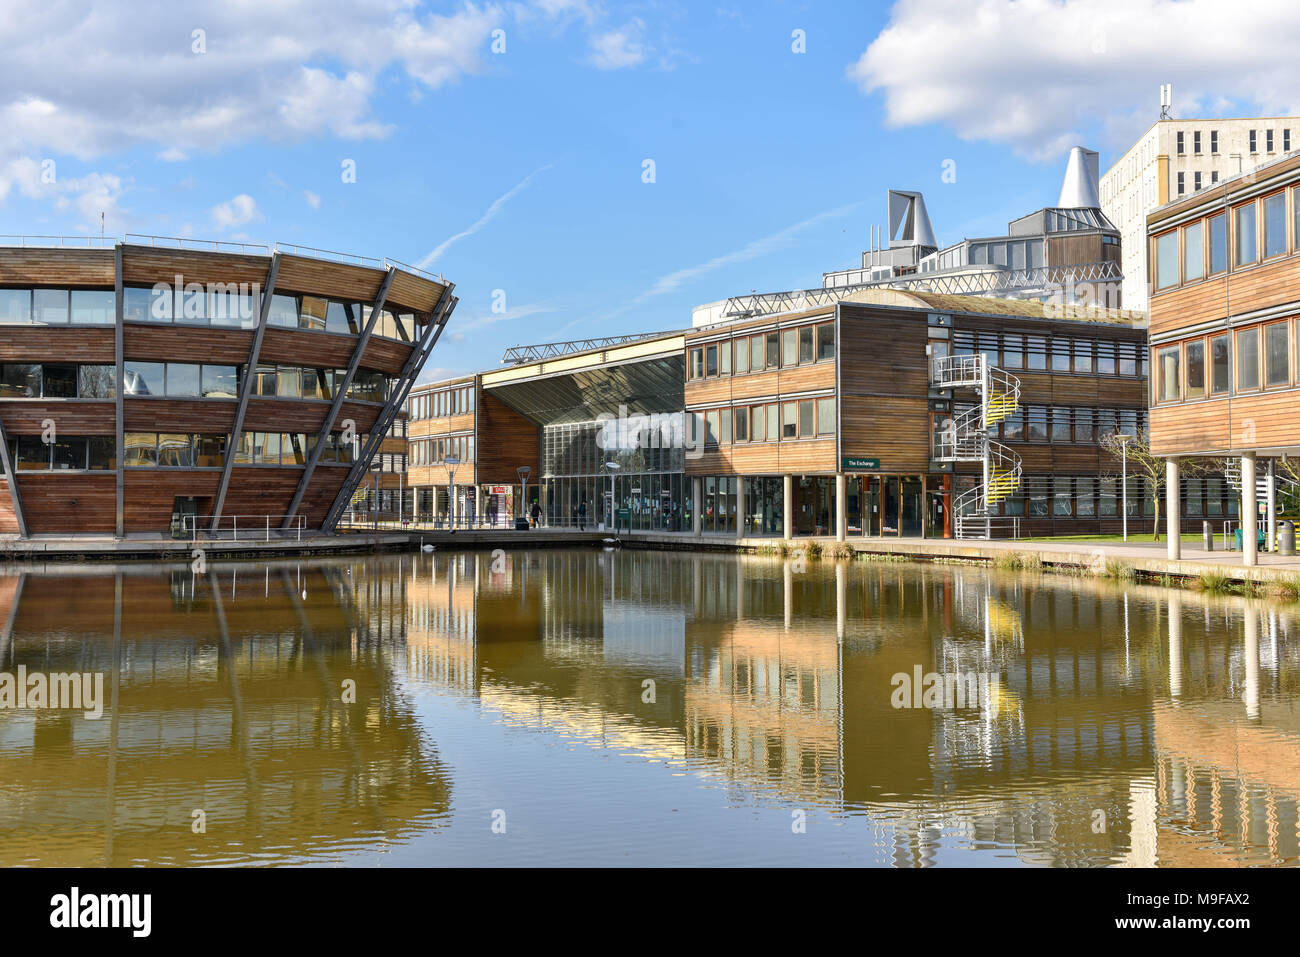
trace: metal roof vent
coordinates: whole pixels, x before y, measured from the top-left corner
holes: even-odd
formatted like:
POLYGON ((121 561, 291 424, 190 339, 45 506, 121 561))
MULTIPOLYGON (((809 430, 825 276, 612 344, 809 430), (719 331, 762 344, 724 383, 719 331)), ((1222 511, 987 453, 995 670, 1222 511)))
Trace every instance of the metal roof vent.
POLYGON ((1100 208, 1099 191, 1099 160, 1097 152, 1077 146, 1071 149, 1057 207, 1062 208, 1100 208))
POLYGON ((922 194, 914 191, 888 190, 889 231, 891 247, 916 245, 933 247, 937 246, 922 194))

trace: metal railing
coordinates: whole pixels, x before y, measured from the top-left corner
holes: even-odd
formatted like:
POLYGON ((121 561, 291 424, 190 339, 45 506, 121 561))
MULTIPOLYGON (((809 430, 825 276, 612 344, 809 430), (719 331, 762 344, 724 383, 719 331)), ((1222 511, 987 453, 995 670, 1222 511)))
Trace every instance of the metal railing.
POLYGON ((196 251, 223 252, 266 256, 270 254, 270 248, 262 244, 148 235, 127 233, 123 240, 128 244, 196 251))
POLYGON ((99 248, 112 249, 117 243, 116 237, 72 236, 23 235, 0 235, 0 246, 9 246, 43 248, 99 248))
POLYGON ((386 266, 401 270, 431 281, 446 284, 442 274, 435 274, 427 270, 387 257, 386 256, 384 262, 386 266))
POLYGON ((506 349, 501 360, 502 365, 517 364, 570 355, 590 350, 618 346, 663 336, 665 332, 654 332, 568 341, 512 346, 506 349))
POLYGON ((188 515, 178 516, 179 523, 173 522, 172 537, 197 541, 244 541, 301 540, 307 527, 305 517, 301 514, 294 516, 289 528, 282 529, 281 524, 287 516, 283 515, 223 515, 218 519, 216 529, 212 528, 211 516, 188 515))
POLYGON ((334 251, 280 242, 276 242, 274 246, 275 251, 292 255, 331 261, 349 265, 357 265, 381 270, 385 268, 384 263, 379 259, 334 251))

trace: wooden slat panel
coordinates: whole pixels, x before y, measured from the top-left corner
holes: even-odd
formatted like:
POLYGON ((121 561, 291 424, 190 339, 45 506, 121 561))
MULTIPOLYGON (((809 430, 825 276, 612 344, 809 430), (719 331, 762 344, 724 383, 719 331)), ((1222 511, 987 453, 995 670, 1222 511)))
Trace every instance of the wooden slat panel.
POLYGON ((7 399, 0 401, 0 418, 8 435, 25 435, 42 434, 45 420, 53 420, 57 433, 66 436, 115 435, 115 402, 111 400, 53 400, 7 399))
POLYGON ((385 270, 282 254, 277 283, 277 291, 311 294, 343 300, 370 303, 374 301, 386 275, 385 270))
MULTIPOLYGON (((408 471, 408 482, 413 487, 426 487, 431 486, 446 487, 448 477, 446 467, 441 465, 411 467, 408 471)), ((477 470, 472 464, 462 463, 455 468, 455 484, 460 485, 472 485, 478 483, 477 470)), ((530 482, 534 480, 534 476, 530 476, 530 482)))
POLYGON ((323 400, 311 401, 297 401, 286 399, 250 398, 245 416, 244 431, 312 433, 319 433, 329 408, 329 403, 323 400))
POLYGON ((466 413, 460 415, 411 420, 409 426, 409 435, 411 439, 439 436, 455 433, 473 432, 475 424, 475 417, 473 413, 466 413))
POLYGON ((441 284, 398 269, 394 274, 393 282, 390 288, 387 300, 395 310, 405 309, 423 313, 431 313, 438 301, 445 287, 441 284))
POLYGON ((126 398, 123 402, 124 425, 125 431, 160 432, 228 433, 233 429, 234 417, 237 405, 236 400, 198 399, 160 399, 126 398))
POLYGON ((166 532, 169 528, 176 497, 195 497, 199 515, 209 514, 220 482, 221 470, 158 469, 126 469, 124 475, 124 527, 127 532, 166 532))
MULTIPOLYGON (((20 531, 14 509, 7 479, 0 479, 0 533, 18 535, 20 531)), ((22 487, 20 482, 20 492, 22 487)))
POLYGON ((362 368, 380 371, 394 375, 400 375, 413 348, 411 344, 373 336, 368 343, 360 363, 362 368))
MULTIPOLYGON (((303 474, 303 468, 278 468, 235 465, 232 470, 232 475, 223 516, 223 523, 229 524, 225 517, 240 515, 245 516, 273 515, 271 527, 276 528, 274 516, 287 514, 288 508, 303 474)), ((320 469, 318 471, 328 473, 331 469, 320 469)))
POLYGON ((537 425, 479 387, 476 402, 479 418, 479 434, 482 438, 476 440, 478 482, 508 484, 518 482, 517 467, 527 466, 533 470, 529 480, 535 481, 540 472, 540 431, 537 425))
POLYGON ((236 329, 195 328, 183 325, 126 323, 123 327, 124 359, 142 361, 206 362, 230 364, 241 364, 247 362, 253 336, 253 331, 236 329))
MULTIPOLYGON (((18 482, 24 510, 30 533, 35 534, 59 532, 69 530, 111 533, 115 530, 116 478, 114 472, 62 474, 55 472, 44 472, 37 474, 19 475, 18 482)), ((4 500, 8 503, 8 491, 6 487, 4 500)))
POLYGON ((1152 452, 1161 455, 1186 454, 1205 452, 1293 447, 1300 444, 1295 412, 1300 405, 1300 390, 1290 389, 1262 394, 1233 396, 1230 404, 1226 397, 1177 405, 1153 407, 1151 412, 1152 452))
POLYGON ((305 330, 301 331, 284 328, 267 327, 264 337, 260 357, 261 362, 270 363, 274 362, 312 368, 347 368, 357 345, 357 337, 305 330))
POLYGON ((126 284, 153 284, 161 281, 175 286, 177 274, 182 276, 184 283, 243 283, 260 287, 266 281, 271 257, 265 256, 168 249, 137 245, 123 245, 123 279, 126 284))
POLYGON ((44 249, 8 247, 0 249, 0 285, 33 285, 112 288, 115 281, 115 252, 111 249, 44 249))
POLYGON ((873 399, 846 398, 841 414, 842 455, 880 459, 880 471, 917 473, 929 471, 930 418, 927 398, 893 396, 873 399))
POLYGON ((90 329, 42 325, 0 326, 0 362, 43 362, 52 360, 110 364, 115 362, 115 333, 112 327, 90 329))
POLYGON ((341 404, 337 419, 332 426, 335 431, 341 431, 345 429, 345 423, 350 420, 354 423, 355 431, 361 434, 366 434, 376 422, 381 410, 380 406, 356 401, 346 400, 341 404))

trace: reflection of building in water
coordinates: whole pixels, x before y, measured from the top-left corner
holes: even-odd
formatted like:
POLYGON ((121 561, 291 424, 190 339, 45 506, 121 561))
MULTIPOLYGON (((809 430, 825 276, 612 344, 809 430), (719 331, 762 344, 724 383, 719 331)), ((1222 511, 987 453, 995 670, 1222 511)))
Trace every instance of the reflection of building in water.
POLYGON ((78 712, 0 711, 0 844, 3 864, 114 865, 337 860, 341 852, 401 840, 436 823, 449 809, 448 783, 396 685, 391 666, 402 608, 391 601, 401 590, 373 561, 312 566, 227 566, 200 577, 145 565, 109 574, 76 566, 4 578, 0 592, 0 621, 9 622, 0 645, 0 665, 48 672, 103 671, 109 705, 102 720, 88 721, 78 712), (355 704, 344 704, 345 681, 355 682, 355 704), (193 833, 195 810, 203 812, 206 833, 193 833))
POLYGON ((475 601, 481 556, 476 553, 436 553, 409 560, 406 593, 407 606, 405 647, 408 672, 446 689, 467 692, 475 691, 475 601))

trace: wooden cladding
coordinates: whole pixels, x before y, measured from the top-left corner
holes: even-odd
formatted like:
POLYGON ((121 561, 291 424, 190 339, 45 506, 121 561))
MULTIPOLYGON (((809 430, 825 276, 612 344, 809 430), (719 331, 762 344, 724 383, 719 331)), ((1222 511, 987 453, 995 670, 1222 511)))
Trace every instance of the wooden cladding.
POLYGON ((1300 398, 1300 390, 1289 390, 1226 397, 1177 405, 1155 406, 1150 411, 1152 453, 1158 455, 1203 454, 1262 449, 1294 448, 1298 441, 1295 411, 1300 398))
POLYGON ((395 309, 403 307, 420 313, 431 313, 439 300, 445 287, 441 284, 398 269, 395 273, 386 301, 389 307, 395 309))
MULTIPOLYGON (((30 534, 51 533, 73 529, 77 531, 111 533, 116 529, 116 472, 62 474, 47 472, 33 475, 20 475, 18 480, 23 510, 30 534)), ((9 501, 6 488, 5 505, 9 501)))
POLYGON ((309 331, 301 331, 268 327, 264 334, 259 361, 266 363, 276 362, 311 368, 347 368, 359 342, 356 337, 309 331))
MULTIPOLYGON (((123 347, 124 359, 142 361, 176 361, 242 364, 247 362, 253 336, 252 331, 190 327, 182 325, 125 324, 123 330, 123 347)), ((107 361, 113 361, 111 354, 107 361)))
POLYGON ((128 432, 177 432, 219 434, 232 432, 237 404, 234 400, 123 398, 124 430, 128 432))
POLYGON ((0 286, 20 286, 25 285, 71 287, 113 287, 115 280, 115 252, 111 249, 48 249, 8 247, 0 249, 0 286))
POLYGON ((276 283, 276 292, 292 292, 316 295, 348 301, 354 300, 369 303, 375 300, 386 276, 386 270, 291 255, 282 255, 276 283))
POLYGON ((127 469, 124 474, 124 528, 126 532, 163 532, 169 529, 176 497, 194 497, 199 515, 209 514, 222 475, 219 470, 169 470, 159 469, 135 470, 127 469))
POLYGON ((70 436, 114 435, 116 406, 114 400, 59 400, 9 399, 0 401, 0 421, 9 435, 39 435, 45 431, 47 421, 53 421, 57 434, 70 436))
POLYGON ((244 431, 310 433, 319 433, 331 404, 324 401, 298 401, 250 397, 243 425, 244 431))
MULTIPOLYGON (((179 274, 185 283, 243 283, 260 287, 265 283, 271 261, 269 256, 247 255, 161 248, 135 245, 123 245, 123 280, 125 284, 151 285, 161 282, 174 285, 179 274)), ((109 284, 113 281, 110 271, 109 284)))
POLYGON ((478 482, 508 484, 518 482, 517 467, 526 466, 532 468, 531 481, 540 475, 540 430, 537 424, 508 406, 489 392, 480 390, 476 401, 479 415, 478 435, 484 438, 476 440, 476 469, 478 482))
POLYGON ((362 368, 380 371, 393 375, 400 375, 404 368, 414 346, 408 343, 384 339, 372 336, 362 356, 360 364, 362 368))
POLYGON ((0 362, 47 362, 54 361, 111 364, 115 362, 115 330, 111 328, 77 328, 41 325, 22 325, 10 326, 0 325, 0 362))

